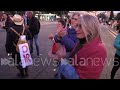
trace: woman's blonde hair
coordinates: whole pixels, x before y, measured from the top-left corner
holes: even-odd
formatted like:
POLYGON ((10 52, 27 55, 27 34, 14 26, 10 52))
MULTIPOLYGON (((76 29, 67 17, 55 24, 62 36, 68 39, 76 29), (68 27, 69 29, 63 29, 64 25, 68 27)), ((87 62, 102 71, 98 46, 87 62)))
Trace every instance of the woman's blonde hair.
POLYGON ((80 16, 80 21, 81 27, 85 35, 87 42, 90 40, 94 39, 95 37, 99 36, 100 23, 99 22, 97 17, 93 15, 86 13, 88 14, 84 14, 80 16))
POLYGON ((78 15, 78 17, 81 15, 86 14, 86 12, 80 12, 82 11, 78 12, 73 12, 71 18, 72 18, 76 15, 78 15))

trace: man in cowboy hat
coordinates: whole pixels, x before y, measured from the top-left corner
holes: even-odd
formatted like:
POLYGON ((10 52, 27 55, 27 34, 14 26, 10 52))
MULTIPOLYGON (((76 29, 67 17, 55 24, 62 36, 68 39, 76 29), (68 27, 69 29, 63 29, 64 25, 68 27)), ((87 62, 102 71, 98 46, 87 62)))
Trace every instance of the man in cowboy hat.
MULTIPOLYGON (((16 51, 16 48, 14 44, 16 44, 16 46, 19 38, 19 37, 11 28, 7 31, 10 32, 8 34, 6 46, 6 52, 8 53, 12 53, 12 58, 13 58, 16 63, 17 61, 17 68, 20 72, 18 75, 18 76, 23 77, 29 76, 28 75, 28 71, 26 66, 26 68, 22 68, 20 61, 21 63, 20 54, 20 53, 16 51), (10 48, 10 46, 12 48, 12 52, 10 48)), ((23 25, 24 21, 22 17, 20 15, 16 14, 15 14, 12 19, 12 20, 14 23, 12 26, 13 29, 19 34, 21 34, 23 30, 23 25)), ((28 40, 32 38, 30 33, 29 30, 25 30, 24 35, 26 35, 26 39, 28 40)))

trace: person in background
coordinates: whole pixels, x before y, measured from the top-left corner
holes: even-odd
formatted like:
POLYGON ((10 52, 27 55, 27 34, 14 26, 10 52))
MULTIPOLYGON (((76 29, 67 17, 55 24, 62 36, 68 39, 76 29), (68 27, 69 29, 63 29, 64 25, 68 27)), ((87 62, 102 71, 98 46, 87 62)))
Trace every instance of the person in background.
MULTIPOLYGON (((51 39, 52 42, 53 42, 53 46, 52 46, 52 52, 49 52, 48 55, 51 57, 51 56, 53 57, 53 56, 55 56, 57 52, 60 49, 60 45, 62 46, 61 42, 58 42, 57 43, 55 42, 53 34, 50 34, 48 37, 49 39, 51 39), (52 53, 50 54, 50 53, 52 53), (60 44, 60 45, 59 45, 60 44)), ((58 20, 58 23, 57 23, 57 30, 56 30, 56 35, 59 32, 59 28, 65 29, 64 30, 66 30, 65 26, 66 27, 66 23, 65 20, 63 18, 61 18, 58 20)), ((57 60, 58 61, 58 65, 60 60, 57 60)), ((57 57, 58 58, 58 57, 57 57)))
POLYGON ((24 25, 27 25, 27 12, 24 13, 26 14, 23 14, 24 21, 24 25))
POLYGON ((67 30, 63 30, 60 28, 59 27, 59 32, 58 33, 54 38, 55 42, 61 42, 61 45, 62 43, 65 47, 66 48, 66 52, 68 52, 68 53, 72 51, 74 47, 78 40, 76 36, 75 27, 77 25, 79 16, 80 16, 80 13, 73 13, 72 17, 71 18, 71 28, 67 28, 67 30))
MULTIPOLYGON (((120 28, 118 28, 118 34, 114 42, 114 46, 116 49, 117 50, 114 57, 114 63, 111 73, 111 79, 114 79, 114 77, 116 73, 120 66, 120 42, 119 44, 120 40, 120 28)), ((118 20, 118 24, 119 26, 117 27, 120 27, 120 20, 118 20)))
POLYGON ((30 53, 33 54, 33 39, 35 42, 37 54, 38 58, 40 54, 39 49, 39 40, 38 35, 39 37, 40 26, 41 28, 39 20, 33 15, 33 11, 27 11, 27 25, 25 25, 26 29, 30 30, 30 31, 32 35, 32 39, 30 41, 30 53))
MULTIPOLYGON (((12 28, 13 22, 7 13, 3 13, 3 20, 4 24, 2 28, 6 30, 6 41, 7 43, 8 31, 11 26, 12 28)), ((8 56, 12 55, 10 54, 12 53, 8 53, 8 56)), ((5 46, 6 48, 6 43, 5 46)))

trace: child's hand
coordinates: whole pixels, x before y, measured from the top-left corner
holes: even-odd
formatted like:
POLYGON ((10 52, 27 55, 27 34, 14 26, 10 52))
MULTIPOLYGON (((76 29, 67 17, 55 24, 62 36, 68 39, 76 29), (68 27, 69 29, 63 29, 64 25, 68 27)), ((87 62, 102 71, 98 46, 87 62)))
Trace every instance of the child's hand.
POLYGON ((55 35, 51 34, 47 37, 52 40, 54 37, 54 36, 55 35))
POLYGON ((62 37, 66 35, 67 33, 67 32, 66 28, 58 28, 57 36, 58 35, 60 37, 62 37))
POLYGON ((64 37, 67 33, 65 30, 64 31, 60 31, 58 34, 59 37, 64 37))

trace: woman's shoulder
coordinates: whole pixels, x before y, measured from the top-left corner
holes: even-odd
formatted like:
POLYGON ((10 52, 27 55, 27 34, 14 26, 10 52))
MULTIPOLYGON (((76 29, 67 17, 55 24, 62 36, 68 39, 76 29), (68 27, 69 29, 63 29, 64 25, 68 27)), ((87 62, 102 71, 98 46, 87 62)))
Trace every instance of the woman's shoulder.
POLYGON ((107 51, 104 43, 103 42, 99 42, 97 45, 92 48, 91 53, 93 57, 104 58, 108 57, 107 56, 107 51))
POLYGON ((90 57, 93 56, 94 57, 103 55, 106 56, 106 49, 104 43, 103 43, 100 41, 96 42, 98 43, 91 42, 93 43, 89 43, 89 45, 82 46, 84 47, 78 51, 80 52, 77 54, 81 54, 79 55, 83 54, 89 57, 90 55, 90 57))

